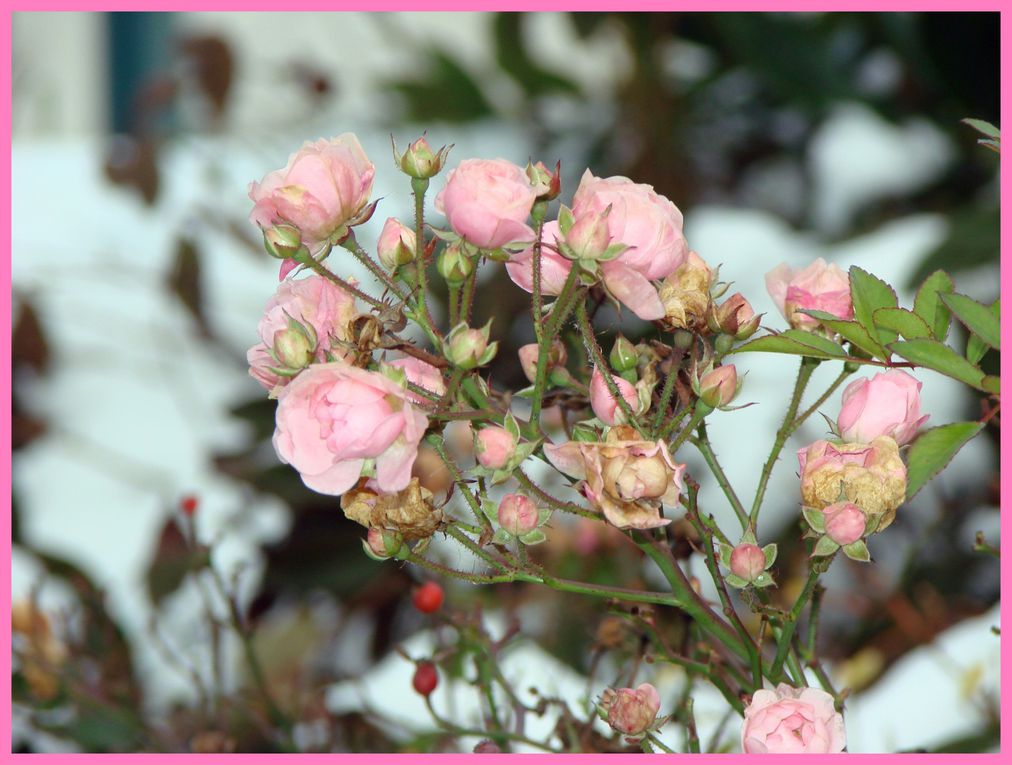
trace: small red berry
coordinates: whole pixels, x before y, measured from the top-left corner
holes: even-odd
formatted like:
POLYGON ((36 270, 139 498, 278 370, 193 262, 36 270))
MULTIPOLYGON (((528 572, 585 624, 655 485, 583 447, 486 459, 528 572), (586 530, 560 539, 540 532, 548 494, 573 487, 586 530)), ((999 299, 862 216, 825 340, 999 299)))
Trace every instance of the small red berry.
POLYGON ((414 591, 413 598, 413 604, 416 609, 423 613, 433 613, 439 610, 443 603, 444 599, 444 594, 443 590, 439 584, 433 581, 427 581, 414 591))
POLYGON ((197 497, 193 495, 187 495, 180 500, 180 508, 185 515, 192 516, 196 512, 199 503, 197 497))
POLYGON ((415 690, 420 694, 427 697, 434 691, 438 684, 438 672, 434 664, 428 661, 423 661, 418 663, 413 678, 412 683, 415 690))

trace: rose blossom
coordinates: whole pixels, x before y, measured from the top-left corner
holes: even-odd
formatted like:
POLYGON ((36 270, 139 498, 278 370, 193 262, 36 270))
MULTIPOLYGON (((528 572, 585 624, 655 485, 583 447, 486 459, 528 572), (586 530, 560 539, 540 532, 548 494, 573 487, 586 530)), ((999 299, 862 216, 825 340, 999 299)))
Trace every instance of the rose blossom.
POLYGON ((875 375, 870 379, 865 378, 853 381, 843 392, 841 411, 837 423, 841 437, 847 441, 868 443, 882 435, 890 436, 901 446, 913 439, 921 425, 928 419, 928 415, 920 416, 919 392, 922 384, 903 370, 890 370, 875 375))
POLYGON ((660 707, 660 698, 656 689, 650 683, 644 683, 636 688, 607 689, 602 696, 601 706, 606 711, 609 725, 617 731, 627 735, 638 735, 644 733, 655 723, 660 707))
POLYGON ((896 441, 887 436, 880 436, 869 444, 853 443, 836 443, 820 440, 798 451, 801 479, 802 499, 805 505, 818 509, 826 508, 844 499, 857 505, 868 515, 882 515, 878 530, 886 528, 894 519, 896 510, 905 500, 907 477, 906 468, 901 459, 896 441))
MULTIPOLYGON (((667 277, 687 260, 688 250, 682 231, 682 214, 670 200, 656 193, 650 185, 635 183, 624 177, 597 178, 588 170, 584 175, 573 199, 574 224, 566 241, 576 238, 582 242, 581 227, 588 227, 588 233, 602 224, 606 227, 608 244, 625 244, 629 248, 617 257, 601 263, 601 273, 605 285, 615 298, 630 308, 639 317, 646 320, 661 319, 665 314, 665 308, 652 281, 667 277)), ((556 221, 544 225, 542 256, 542 292, 551 295, 559 293, 573 265, 572 261, 557 253, 551 243, 563 238, 556 221)), ((507 269, 512 280, 529 293, 532 289, 533 249, 528 249, 512 258, 507 269)))
MULTIPOLYGON (((596 366, 591 379, 589 390, 591 406, 596 416, 605 424, 613 425, 625 419, 624 413, 621 409, 619 404, 611 392, 600 370, 596 366)), ((637 391, 633 385, 621 377, 611 375, 618 389, 618 391, 634 413, 637 409, 639 404, 637 391)))
POLYGON ((833 697, 823 690, 812 688, 797 689, 781 682, 775 690, 761 689, 754 692, 751 702, 745 710, 741 738, 742 752, 752 754, 821 754, 842 752, 846 744, 846 735, 842 715, 835 710, 833 697))
POLYGON ((277 356, 289 346, 293 332, 308 341, 315 334, 315 347, 305 346, 306 354, 305 363, 326 360, 328 352, 335 356, 344 356, 335 343, 349 339, 349 324, 357 313, 353 297, 322 276, 313 275, 302 279, 289 279, 280 283, 275 293, 268 302, 258 326, 260 342, 249 349, 247 359, 250 366, 250 375, 274 395, 292 378, 270 371, 287 365, 277 356), (289 323, 293 320, 304 325, 307 331, 292 330, 289 323))
POLYGON ((673 506, 678 504, 684 465, 675 463, 663 441, 647 441, 631 426, 618 426, 610 429, 604 442, 570 441, 559 445, 545 444, 544 451, 551 464, 565 474, 582 480, 580 487, 587 499, 604 513, 607 520, 618 528, 653 528, 666 525, 671 521, 661 516, 661 505, 673 506))
POLYGON ((475 434, 475 453, 478 463, 485 468, 494 469, 501 469, 507 464, 516 447, 516 440, 511 433, 504 428, 496 426, 482 428, 475 434))
POLYGON ((249 196, 255 204, 250 219, 265 231, 278 223, 286 223, 298 228, 305 245, 312 251, 317 250, 337 232, 364 210, 371 192, 375 168, 366 156, 356 136, 349 132, 334 138, 305 143, 298 151, 291 155, 285 168, 268 173, 261 182, 249 184, 249 196))
POLYGON ((490 160, 470 159, 462 162, 449 174, 445 187, 436 197, 435 208, 446 216, 452 229, 469 243, 481 249, 495 249, 514 242, 534 240, 535 233, 526 223, 538 194, 523 169, 503 159, 490 160))
POLYGON ((395 492, 405 489, 410 482, 412 465, 428 423, 427 418, 413 406, 405 389, 380 373, 363 370, 338 361, 309 366, 279 394, 273 443, 280 459, 294 467, 308 487, 323 494, 340 495, 356 484, 368 460, 375 460, 375 485, 380 492, 395 492))
MULTIPOLYGON (((438 396, 444 395, 446 390, 442 374, 438 368, 426 362, 414 357, 406 357, 388 362, 390 366, 403 370, 408 382, 425 389, 438 396)), ((416 403, 422 403, 426 401, 424 397, 409 390, 406 395, 412 401, 416 403)))
POLYGON ((825 533, 832 541, 842 546, 850 544, 857 541, 863 537, 867 519, 861 508, 850 502, 840 502, 827 506, 823 511, 825 533))
POLYGON ((816 310, 825 312, 846 320, 853 318, 853 308, 850 294, 849 275, 835 264, 829 265, 821 257, 807 267, 795 271, 783 263, 765 275, 767 290, 781 313, 794 328, 808 330, 815 329, 821 323, 816 319, 798 311, 802 310, 816 310))

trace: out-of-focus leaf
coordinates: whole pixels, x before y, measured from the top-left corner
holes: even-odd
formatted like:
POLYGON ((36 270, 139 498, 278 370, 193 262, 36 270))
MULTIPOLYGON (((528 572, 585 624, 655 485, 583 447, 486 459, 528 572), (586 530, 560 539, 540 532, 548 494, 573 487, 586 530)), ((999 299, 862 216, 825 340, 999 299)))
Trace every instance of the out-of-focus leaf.
POLYGON ((170 518, 163 527, 155 552, 149 565, 145 577, 148 595, 153 604, 157 606, 163 599, 176 591, 182 583, 189 572, 195 569, 202 559, 201 553, 189 547, 176 522, 170 518))
POLYGON ((928 276, 917 291, 917 295, 914 299, 914 312, 923 319, 925 324, 931 327, 931 332, 939 342, 944 342, 949 333, 949 321, 952 315, 942 301, 942 295, 950 293, 956 288, 948 274, 940 270, 928 276))
POLYGON ((494 111, 473 78, 453 59, 441 51, 433 49, 428 54, 428 73, 417 79, 391 82, 388 86, 406 100, 407 116, 410 120, 425 121, 465 122, 492 116, 494 111))
POLYGON ((936 371, 978 389, 983 390, 984 373, 951 348, 937 341, 923 340, 899 341, 891 344, 890 349, 905 359, 919 365, 936 371))
POLYGON ((984 426, 977 422, 959 422, 928 429, 922 432, 913 443, 908 453, 908 468, 907 499, 912 499, 924 485, 947 465, 962 446, 978 434, 984 426))
POLYGON ((993 308, 981 304, 969 297, 956 293, 940 295, 940 298, 956 317, 963 324, 975 335, 992 348, 1000 350, 1000 303, 996 301, 993 308))
POLYGON ((185 38, 180 43, 180 48, 191 67, 195 80, 212 105, 215 115, 219 117, 224 113, 233 80, 234 62, 231 48, 223 38, 213 35, 198 35, 185 38))
POLYGON ((172 268, 167 280, 167 286, 180 300, 196 321, 198 329, 203 337, 210 338, 213 334, 207 321, 204 309, 203 291, 201 280, 200 253, 195 243, 187 237, 180 237, 176 244, 176 253, 172 268))
POLYGON ((925 321, 917 314, 906 309, 898 308, 881 308, 874 312, 873 319, 877 327, 886 328, 908 340, 919 339, 929 339, 933 336, 931 330, 925 321))
POLYGON ((523 14, 510 12, 495 14, 493 32, 496 45, 496 60, 500 68, 514 79, 530 97, 552 92, 562 92, 573 93, 577 91, 577 87, 571 80, 542 68, 529 57, 524 42, 521 26, 523 14))
POLYGON ((832 359, 847 358, 848 354, 843 347, 832 341, 814 334, 797 330, 788 330, 779 334, 769 335, 754 339, 732 350, 732 353, 747 352, 766 352, 805 356, 822 359, 832 359))
POLYGON ((156 144, 153 139, 121 135, 114 136, 107 150, 104 169, 106 176, 112 183, 130 188, 139 193, 146 204, 152 205, 157 198, 159 190, 159 175, 156 144))
POLYGON ((896 308, 898 303, 895 291, 888 283, 854 265, 849 271, 851 294, 855 320, 865 328, 870 336, 885 345, 896 339, 896 333, 886 328, 876 328, 874 321, 874 313, 881 308, 896 308))
POLYGON ((1000 133, 999 129, 990 123, 983 120, 971 118, 966 118, 961 121, 989 138, 996 139, 1000 139, 1000 133))
POLYGON ((929 253, 914 273, 908 286, 912 287, 938 268, 951 272, 968 270, 991 263, 998 265, 1000 214, 998 207, 983 210, 978 203, 955 211, 950 217, 950 229, 947 237, 935 250, 929 253))

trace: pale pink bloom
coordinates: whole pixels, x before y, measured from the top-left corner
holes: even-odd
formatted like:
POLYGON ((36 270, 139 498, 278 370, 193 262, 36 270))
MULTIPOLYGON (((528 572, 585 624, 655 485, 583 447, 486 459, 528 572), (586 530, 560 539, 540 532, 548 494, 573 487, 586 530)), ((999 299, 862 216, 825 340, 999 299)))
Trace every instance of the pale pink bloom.
POLYGON ((630 248, 616 258, 602 264, 603 282, 613 295, 642 319, 653 320, 664 317, 665 311, 653 281, 665 278, 685 262, 688 255, 688 248, 682 231, 683 217, 678 208, 667 198, 656 193, 650 185, 635 183, 624 177, 597 178, 587 169, 573 198, 572 210, 575 220, 594 213, 602 213, 611 205, 606 221, 611 244, 622 243, 630 248))
MULTIPOLYGON (((624 421, 625 417, 618 402, 612 394, 600 370, 596 366, 591 379, 589 390, 591 406, 596 416, 605 424, 612 425, 624 421)), ((637 410, 639 404, 637 391, 633 385, 624 379, 612 374, 612 378, 621 394, 633 412, 637 410)))
POLYGON ((914 438, 918 430, 928 418, 928 415, 920 416, 919 394, 922 384, 903 370, 889 370, 875 375, 870 379, 864 378, 851 382, 843 393, 841 410, 837 423, 841 437, 848 441, 868 443, 879 436, 888 435, 901 445, 906 444, 914 438))
POLYGON ((251 375, 268 390, 276 393, 280 386, 286 385, 290 378, 273 373, 269 370, 284 365, 270 355, 279 336, 289 330, 290 320, 301 323, 312 331, 307 334, 315 334, 316 347, 311 349, 312 361, 326 361, 328 353, 336 357, 343 357, 344 353, 337 343, 349 340, 349 324, 357 314, 354 297, 323 277, 314 274, 306 278, 283 280, 267 304, 258 325, 259 343, 250 348, 247 355, 251 375))
POLYGON ((608 689, 602 696, 601 704, 607 714, 609 725, 617 731, 626 735, 638 735, 647 731, 654 724, 660 709, 660 698, 656 689, 650 683, 644 683, 635 688, 608 689))
POLYGON ((375 170, 354 134, 346 133, 335 138, 306 143, 290 157, 285 168, 268 173, 260 183, 254 182, 249 185, 249 196, 255 204, 250 219, 263 230, 280 223, 288 223, 300 231, 303 243, 312 251, 318 250, 333 234, 363 211, 370 197, 375 170))
POLYGON ((819 326, 819 320, 798 311, 803 310, 816 310, 825 312, 844 320, 853 319, 853 309, 850 293, 849 275, 834 264, 827 264, 821 257, 801 270, 793 270, 783 263, 765 276, 767 289, 775 304, 793 328, 809 330, 819 326))
POLYGON ((538 507, 529 497, 519 494, 507 494, 501 499, 497 513, 497 519, 501 527, 514 536, 520 536, 536 529, 540 520, 538 507))
MULTIPOLYGON (((541 289, 543 295, 557 295, 561 292, 574 262, 559 254, 555 246, 557 239, 561 236, 557 221, 550 221, 544 224, 542 237, 543 245, 541 249, 541 289)), ((533 292, 533 246, 511 256, 505 267, 512 281, 528 292, 533 292)))
POLYGON ((753 694, 751 703, 745 709, 741 738, 742 752, 752 754, 821 754, 842 752, 846 744, 846 734, 842 715, 835 710, 833 697, 822 689, 809 688, 797 689, 782 683, 774 690, 760 689, 753 694))
POLYGON ((744 543, 736 546, 733 550, 730 557, 730 569, 732 573, 748 582, 754 581, 766 568, 765 556, 761 548, 754 544, 744 543))
POLYGON ((504 428, 496 426, 481 428, 475 435, 475 453, 478 463, 483 467, 495 470, 506 466, 516 447, 516 440, 510 432, 504 428))
POLYGON ((392 270, 398 266, 409 262, 413 259, 416 246, 416 233, 394 217, 387 219, 377 241, 377 250, 380 261, 387 269, 392 270))
POLYGON ((562 473, 581 480, 579 487, 591 504, 602 511, 609 522, 618 528, 653 528, 667 525, 671 521, 661 516, 662 505, 675 506, 679 501, 684 464, 675 463, 665 443, 660 440, 653 442, 644 440, 636 430, 628 426, 618 426, 610 429, 604 442, 571 441, 560 444, 546 444, 543 449, 549 461, 562 473))
MULTIPOLYGON (((444 395, 446 391, 445 383, 441 371, 436 367, 417 358, 409 356, 388 362, 390 366, 403 370, 408 381, 413 384, 425 389, 438 396, 444 395)), ((409 390, 406 395, 411 400, 416 403, 422 403, 427 401, 424 397, 409 390)))
POLYGON ((414 407, 405 389, 382 374, 363 370, 339 361, 310 366, 294 379, 279 395, 273 444, 281 460, 293 466, 309 488, 324 494, 341 495, 356 484, 368 460, 374 460, 376 488, 382 492, 397 492, 407 487, 411 478, 411 469, 428 423, 427 418, 414 407))
POLYGON ((863 537, 867 519, 863 511, 856 505, 850 502, 838 502, 823 509, 825 533, 831 540, 842 546, 847 545, 859 540, 863 537))
POLYGON ((470 159, 462 162, 449 174, 445 187, 435 198, 435 208, 445 215, 452 229, 470 244, 482 249, 495 249, 514 242, 528 242, 534 239, 535 233, 526 222, 538 194, 523 169, 505 160, 470 159))

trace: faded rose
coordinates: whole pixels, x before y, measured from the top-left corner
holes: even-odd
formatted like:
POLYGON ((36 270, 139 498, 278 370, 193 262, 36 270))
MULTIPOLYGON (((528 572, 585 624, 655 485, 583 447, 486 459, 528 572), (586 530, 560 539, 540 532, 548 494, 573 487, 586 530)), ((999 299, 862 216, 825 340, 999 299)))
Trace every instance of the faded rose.
POLYGON ((660 698, 656 689, 650 683, 644 683, 635 688, 607 689, 602 695, 601 706, 606 712, 609 725, 617 731, 626 735, 636 736, 644 733, 654 725, 660 708, 660 698))
POLYGON ((918 430, 929 417, 920 415, 919 393, 922 384, 903 370, 889 370, 868 378, 852 381, 843 392, 841 411, 837 423, 841 437, 847 441, 868 443, 880 436, 890 436, 900 445, 906 444, 916 436, 918 430))
POLYGON ((824 691, 813 688, 796 689, 782 682, 775 690, 760 689, 753 694, 751 703, 745 709, 741 738, 742 752, 752 754, 821 754, 842 752, 846 744, 846 734, 842 715, 835 710, 833 697, 824 691))
POLYGON ((781 313, 794 328, 808 330, 816 329, 820 324, 819 320, 798 311, 803 310, 816 310, 825 312, 846 320, 853 318, 853 309, 850 293, 849 275, 834 264, 828 264, 820 258, 803 269, 793 270, 785 264, 780 265, 766 275, 767 290, 781 313))
POLYGON ((666 277, 659 287, 659 296, 664 308, 666 323, 672 328, 692 329, 703 323, 711 303, 710 289, 713 273, 704 260, 695 251, 690 251, 685 262, 666 277))
POLYGON ((502 159, 491 160, 471 159, 462 162, 449 174, 445 187, 436 197, 435 208, 446 216, 452 229, 467 242, 481 249, 495 249, 511 243, 533 241, 535 233, 526 222, 538 194, 522 168, 502 159))
POLYGON ((544 451, 550 462, 563 473, 582 480, 580 488, 591 503, 602 511, 608 521, 618 528, 653 528, 666 525, 671 521, 661 516, 661 505, 674 506, 678 504, 684 465, 675 463, 663 441, 647 441, 631 426, 618 426, 610 429, 604 442, 586 442, 570 441, 559 445, 545 444, 544 451))
POLYGON ((428 423, 427 418, 414 407, 405 389, 380 373, 363 370, 339 361, 310 366, 291 382, 279 395, 273 444, 281 460, 293 466, 309 488, 324 494, 339 495, 353 487, 369 462, 374 466, 376 487, 382 492, 397 492, 407 487, 411 478, 411 469, 428 423))

